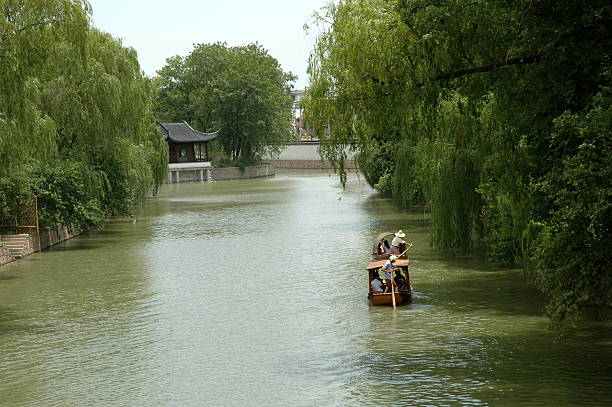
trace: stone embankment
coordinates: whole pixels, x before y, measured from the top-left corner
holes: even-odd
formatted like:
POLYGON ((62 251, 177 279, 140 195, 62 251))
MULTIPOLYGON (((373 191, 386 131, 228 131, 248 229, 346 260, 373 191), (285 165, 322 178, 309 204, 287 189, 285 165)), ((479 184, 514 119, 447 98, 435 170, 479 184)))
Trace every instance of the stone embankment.
POLYGON ((11 254, 9 250, 4 244, 4 243, 0 241, 0 265, 2 265, 10 262, 14 260, 14 258, 11 254))
POLYGON ((245 167, 213 167, 207 168, 205 177, 199 170, 182 169, 179 176, 169 176, 167 182, 168 183, 176 183, 199 182, 208 181, 227 180, 240 179, 255 178, 271 176, 275 175, 274 166, 269 164, 258 165, 245 167))
POLYGON ((0 235, 0 265, 8 263, 26 256, 38 251, 43 250, 80 234, 80 231, 75 231, 63 225, 58 225, 54 227, 41 228, 40 233, 40 241, 36 233, 24 234, 0 235))
POLYGON ((262 165, 243 167, 215 167, 212 172, 212 177, 214 181, 221 180, 241 179, 266 177, 275 175, 274 166, 267 164, 262 165))
POLYGON ((8 253, 8 257, 11 258, 18 259, 28 255, 34 252, 34 247, 31 234, 15 234, 13 235, 0 235, 0 240, 2 241, 3 245, 8 253))

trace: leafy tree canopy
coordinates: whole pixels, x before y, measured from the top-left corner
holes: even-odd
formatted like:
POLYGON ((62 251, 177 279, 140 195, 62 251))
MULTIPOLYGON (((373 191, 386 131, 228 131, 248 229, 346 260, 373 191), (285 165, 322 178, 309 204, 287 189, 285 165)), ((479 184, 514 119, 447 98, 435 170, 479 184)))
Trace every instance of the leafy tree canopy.
POLYGON ((159 71, 155 80, 158 88, 156 99, 157 114, 162 121, 178 122, 185 120, 201 131, 215 131, 221 129, 221 136, 218 141, 230 159, 254 159, 260 153, 278 151, 282 143, 292 139, 291 84, 295 79, 294 75, 282 71, 277 61, 260 45, 252 44, 246 46, 230 47, 223 43, 197 45, 187 57, 176 56, 167 60, 167 64, 159 71))
POLYGON ((304 103, 308 121, 324 141, 326 157, 341 165, 343 144, 359 150, 359 165, 369 183, 405 203, 426 203, 431 210, 433 244, 441 249, 468 251, 476 244, 483 244, 493 262, 503 264, 522 263, 533 271, 537 285, 552 298, 548 311, 555 321, 567 320, 581 305, 594 304, 604 308, 610 307, 609 260, 596 254, 600 244, 609 246, 610 217, 601 216, 609 211, 610 179, 602 169, 610 168, 609 139, 610 132, 608 86, 610 80, 611 6, 604 0, 583 1, 523 0, 508 2, 485 0, 348 0, 329 5, 320 16, 320 33, 308 67, 312 83, 304 103), (565 251, 567 242, 572 241, 576 250, 565 251), (567 227, 573 224, 585 224, 586 229, 567 227))

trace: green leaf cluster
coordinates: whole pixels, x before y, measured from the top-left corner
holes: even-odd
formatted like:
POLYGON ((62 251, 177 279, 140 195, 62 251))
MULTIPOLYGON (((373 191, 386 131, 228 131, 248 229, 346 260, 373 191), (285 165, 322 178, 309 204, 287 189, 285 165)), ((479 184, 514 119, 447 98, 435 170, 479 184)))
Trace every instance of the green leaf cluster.
POLYGON ((587 110, 581 113, 566 112, 555 120, 550 146, 559 158, 556 164, 535 186, 547 199, 550 204, 548 217, 545 222, 531 225, 535 232, 530 236, 533 240, 529 246, 530 271, 539 287, 552 299, 546 309, 556 322, 574 317, 581 306, 594 307, 596 312, 606 317, 612 303, 612 260, 610 254, 612 238, 612 146, 612 90, 608 85, 594 98, 593 105, 587 110))
POLYGON ((556 321, 566 320, 585 304, 610 307, 609 262, 599 251, 610 247, 608 215, 610 154, 608 150, 610 133, 608 88, 610 81, 611 6, 605 1, 522 0, 510 2, 486 0, 346 0, 329 4, 319 16, 318 37, 308 65, 311 82, 304 101, 306 118, 323 142, 324 154, 342 168, 344 147, 357 149, 359 166, 369 184, 407 204, 426 204, 431 212, 433 245, 443 250, 467 252, 482 244, 494 264, 522 264, 531 271, 537 285, 552 299, 547 312, 556 321), (570 240, 577 250, 561 250, 570 240))
POLYGON ((104 219, 97 196, 99 184, 87 167, 82 163, 71 161, 46 162, 34 162, 21 168, 20 172, 12 173, 6 177, 0 178, 0 201, 2 205, 1 211, 4 219, 10 219, 15 210, 14 202, 31 204, 31 199, 34 194, 37 198, 39 222, 41 227, 52 226, 57 224, 76 225, 80 227, 95 228, 101 227, 104 219))
POLYGON ((219 143, 222 148, 222 158, 252 162, 261 154, 278 152, 284 142, 293 140, 292 123, 292 113, 291 84, 296 78, 290 73, 283 72, 277 60, 270 56, 266 50, 258 44, 230 47, 223 43, 197 44, 187 57, 177 56, 167 59, 167 64, 159 71, 155 81, 157 89, 155 104, 157 114, 162 121, 171 122, 187 121, 196 129, 209 132, 221 129, 221 136, 211 144, 219 143))

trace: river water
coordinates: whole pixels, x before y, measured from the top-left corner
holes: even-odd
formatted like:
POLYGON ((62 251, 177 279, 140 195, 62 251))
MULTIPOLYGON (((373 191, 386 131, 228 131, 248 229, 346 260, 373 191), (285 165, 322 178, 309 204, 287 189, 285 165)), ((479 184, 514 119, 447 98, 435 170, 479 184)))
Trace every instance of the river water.
POLYGON ((344 192, 335 176, 320 172, 286 172, 267 179, 164 186, 157 198, 147 199, 134 218, 111 221, 104 230, 88 234, 3 267, 0 271, 0 406, 599 406, 612 405, 612 330, 609 323, 583 323, 562 333, 549 331, 542 298, 517 269, 496 270, 484 262, 468 258, 447 259, 428 247, 428 222, 423 211, 402 210, 369 189, 362 178, 352 176, 344 192), (397 310, 368 305, 365 267, 370 259, 371 240, 380 232, 401 229, 415 245, 411 251, 411 279, 416 292, 412 303, 397 310))

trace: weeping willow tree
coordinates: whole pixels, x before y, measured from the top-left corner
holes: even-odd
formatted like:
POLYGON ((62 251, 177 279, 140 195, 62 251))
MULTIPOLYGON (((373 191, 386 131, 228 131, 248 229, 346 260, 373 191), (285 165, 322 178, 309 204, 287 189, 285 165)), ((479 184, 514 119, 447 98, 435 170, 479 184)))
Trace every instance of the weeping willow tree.
POLYGON ((604 143, 604 133, 610 135, 609 110, 603 109, 611 65, 609 56, 611 7, 604 1, 578 1, 524 0, 512 2, 451 0, 443 2, 428 0, 347 0, 329 4, 318 16, 318 37, 309 61, 310 86, 304 102, 307 119, 322 140, 325 155, 342 169, 343 147, 357 148, 359 166, 369 184, 405 203, 427 204, 431 211, 433 245, 441 249, 469 252, 475 243, 484 245, 493 263, 525 265, 540 288, 553 299, 548 311, 556 322, 569 318, 581 305, 592 304, 605 309, 611 307, 609 260, 594 248, 608 240, 610 220, 600 215, 609 212, 610 180, 595 170, 577 174, 576 161, 583 162, 586 149, 596 155, 592 161, 609 168, 611 159, 605 148, 592 149, 587 145, 604 143), (565 222, 568 194, 559 197, 559 192, 577 188, 572 197, 580 202, 597 202, 584 212, 574 211, 565 222), (562 262, 570 255, 561 250, 571 235, 575 240, 578 262, 562 262), (566 230, 566 224, 591 224, 590 229, 566 230), (575 122, 583 131, 568 131, 568 122, 575 122), (601 129, 592 123, 597 116, 601 129), (560 147, 559 138, 569 138, 560 147))
POLYGON ((118 213, 124 215, 135 200, 156 188, 163 178, 166 156, 165 145, 154 124, 151 106, 152 87, 149 80, 142 75, 134 50, 125 47, 117 40, 91 26, 89 19, 90 7, 86 1, 68 0, 38 0, 20 1, 0 0, 0 177, 5 185, 21 186, 0 191, 1 209, 7 212, 17 197, 34 193, 40 197, 43 223, 61 222, 99 226, 105 215, 118 213))
POLYGON ((430 48, 437 46, 437 40, 417 34, 398 10, 399 3, 385 0, 343 2, 328 7, 321 21, 333 21, 331 25, 323 27, 310 61, 311 84, 305 102, 308 120, 323 140, 324 155, 342 168, 338 152, 355 144, 359 150, 358 163, 368 182, 380 190, 392 194, 404 203, 426 203, 432 208, 433 244, 444 249, 461 249, 466 251, 470 248, 472 231, 477 230, 480 199, 474 187, 478 186, 482 155, 480 112, 490 102, 486 93, 479 99, 473 100, 464 96, 455 89, 446 88, 431 77, 433 65, 444 61, 429 61, 430 48), (329 128, 329 137, 325 137, 325 128, 329 128))
POLYGON ((86 32, 88 28, 87 4, 79 1, 30 0, 0 0, 0 169, 0 175, 6 174, 7 170, 28 158, 41 159, 49 159, 53 156, 55 127, 53 121, 38 109, 41 86, 39 78, 48 68, 47 62, 52 56, 56 42, 68 41, 81 50, 85 47, 86 32))

